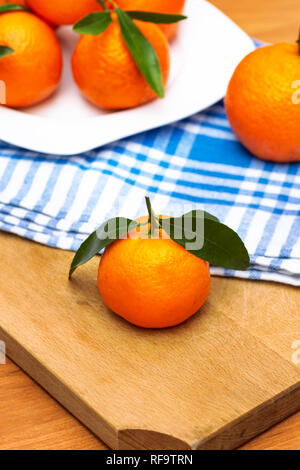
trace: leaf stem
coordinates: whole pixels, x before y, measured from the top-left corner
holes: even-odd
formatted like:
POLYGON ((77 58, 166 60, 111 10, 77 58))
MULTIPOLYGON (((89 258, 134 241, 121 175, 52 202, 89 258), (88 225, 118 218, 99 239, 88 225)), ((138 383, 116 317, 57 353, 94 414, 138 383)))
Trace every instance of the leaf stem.
POLYGON ((102 7, 104 11, 109 11, 108 6, 107 8, 106 4, 104 0, 97 0, 97 1, 102 7))

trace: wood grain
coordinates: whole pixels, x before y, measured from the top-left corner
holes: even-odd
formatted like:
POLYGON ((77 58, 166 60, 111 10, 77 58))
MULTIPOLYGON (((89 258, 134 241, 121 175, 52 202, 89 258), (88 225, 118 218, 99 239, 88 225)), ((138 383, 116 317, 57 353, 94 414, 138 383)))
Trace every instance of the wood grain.
POLYGON ((77 450, 83 449, 90 450, 105 449, 105 446, 84 427, 71 415, 66 411, 39 386, 14 364, 8 359, 7 364, 0 366, 0 412, 1 416, 0 427, 0 449, 12 450, 21 449, 64 450, 62 449, 77 450))
POLYGON ((211 295, 200 313, 184 324, 174 329, 152 331, 135 328, 107 310, 101 302, 96 283, 98 258, 80 269, 71 283, 67 279, 67 268, 74 254, 48 248, 16 238, 3 234, 1 238, 2 260, 0 303, 0 338, 6 342, 8 354, 39 383, 112 448, 140 449, 144 448, 185 449, 233 448, 248 440, 300 408, 300 369, 292 361, 292 343, 300 337, 299 289, 272 284, 213 278, 211 295), (24 278, 24 269, 17 269, 13 262, 16 253, 22 253, 22 266, 30 266, 24 278))
MULTIPOLYGON (((0 449, 104 449, 107 448, 63 408, 16 366, 9 361, 7 365, 0 367, 0 449)), ((211 2, 230 16, 251 35, 265 41, 294 41, 299 22, 300 12, 300 5, 299 0, 244 0, 240 2, 233 0, 215 0, 211 2)), ((300 412, 245 445, 243 449, 300 449, 300 412)), ((280 305, 284 305, 283 316, 289 307, 289 289, 282 286, 276 286, 276 291, 280 290, 281 301, 280 305)), ((19 247, 16 237, 8 237, 12 253, 11 262, 16 267, 15 255, 19 247)), ((31 262, 25 265, 20 258, 21 268, 25 279, 31 268, 31 262)), ((9 280, 2 269, 1 287, 9 280)), ((44 253, 47 249, 40 248, 40 262, 45 260, 44 253)), ((232 281, 225 280, 226 289, 231 290, 232 281)), ((15 291, 15 301, 25 294, 15 291)), ((253 292, 254 304, 261 294, 253 292)), ((22 240, 22 247, 26 248, 30 243, 22 240)), ((41 271, 41 277, 46 275, 45 271, 41 271)), ((263 295, 267 298, 267 288, 263 295)), ((34 256, 37 256, 36 250, 33 250, 34 256)), ((279 338, 280 344, 284 341, 279 338)), ((289 350, 286 345, 283 349, 289 350)), ((7 237, 1 235, 0 239, 7 237)))
POLYGON ((213 0, 209 2, 216 6, 235 21, 238 24, 251 36, 263 41, 270 42, 279 42, 284 41, 295 42, 298 36, 300 17, 300 2, 297 0, 244 0, 240 1, 234 0, 213 0))

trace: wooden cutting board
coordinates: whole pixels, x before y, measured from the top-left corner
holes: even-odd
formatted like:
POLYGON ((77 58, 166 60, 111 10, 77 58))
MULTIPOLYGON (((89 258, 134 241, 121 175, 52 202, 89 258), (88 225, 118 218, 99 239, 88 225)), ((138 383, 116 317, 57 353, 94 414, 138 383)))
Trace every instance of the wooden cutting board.
POLYGON ((46 248, 15 237, 13 244, 11 235, 1 234, 2 250, 0 281, 0 339, 6 342, 8 355, 98 436, 114 449, 233 449, 300 408, 300 347, 296 341, 300 341, 300 290, 272 284, 213 278, 210 298, 202 310, 186 323, 176 328, 161 331, 143 330, 130 325, 107 310, 102 303, 96 287, 97 259, 77 271, 72 282, 67 281, 68 266, 74 254, 46 248))

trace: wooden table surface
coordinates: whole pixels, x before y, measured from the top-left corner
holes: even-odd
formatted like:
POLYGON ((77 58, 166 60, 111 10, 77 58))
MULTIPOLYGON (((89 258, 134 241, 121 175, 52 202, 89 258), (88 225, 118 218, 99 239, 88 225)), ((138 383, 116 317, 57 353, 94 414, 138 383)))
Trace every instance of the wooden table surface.
MULTIPOLYGON (((94 436, 14 364, 8 360, 6 365, 0 365, 0 449, 86 449, 106 449, 107 447, 94 436)), ((298 32, 300 16, 300 0, 243 0, 239 2, 235 0, 215 0, 211 1, 232 18, 251 35, 265 41, 295 41, 298 32)), ((242 449, 293 449, 300 450, 300 413, 298 413, 247 444, 242 449)))

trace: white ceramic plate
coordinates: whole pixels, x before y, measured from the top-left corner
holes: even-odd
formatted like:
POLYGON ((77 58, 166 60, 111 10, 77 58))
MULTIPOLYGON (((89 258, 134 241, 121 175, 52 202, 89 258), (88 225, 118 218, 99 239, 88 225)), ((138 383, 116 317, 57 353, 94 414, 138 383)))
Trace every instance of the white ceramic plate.
POLYGON ((236 66, 245 55, 254 49, 252 40, 234 23, 211 4, 203 0, 187 0, 186 14, 190 17, 180 25, 180 33, 171 46, 172 65, 171 76, 166 92, 166 97, 135 109, 118 112, 104 112, 90 104, 82 97, 72 79, 70 67, 70 57, 78 37, 67 27, 61 27, 57 32, 62 43, 64 52, 64 73, 61 85, 55 95, 41 105, 18 111, 0 106, 0 140, 31 150, 51 154, 67 155, 78 154, 131 135, 179 120, 202 110, 221 99, 225 94, 228 83, 236 66))

